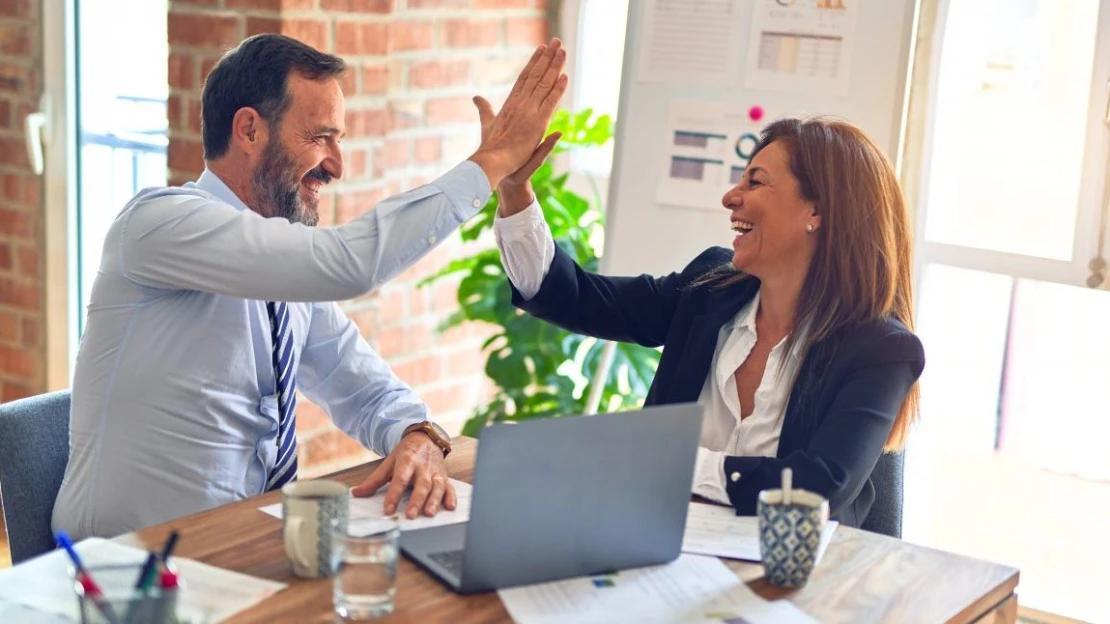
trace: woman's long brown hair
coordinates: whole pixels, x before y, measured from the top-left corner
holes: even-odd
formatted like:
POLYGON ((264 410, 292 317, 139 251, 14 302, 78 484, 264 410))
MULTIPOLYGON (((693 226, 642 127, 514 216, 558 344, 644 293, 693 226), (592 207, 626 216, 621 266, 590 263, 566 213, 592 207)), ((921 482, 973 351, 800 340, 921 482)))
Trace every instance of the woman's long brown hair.
MULTIPOLYGON (((814 203, 822 224, 813 235, 817 237, 816 250, 798 298, 794 328, 807 328, 803 336, 793 330, 783 347, 787 352, 796 347, 804 354, 817 342, 853 326, 894 317, 913 332, 912 269, 912 240, 905 201, 893 167, 875 143, 859 129, 847 123, 821 119, 786 119, 777 120, 765 128, 751 157, 775 141, 787 150, 793 175, 797 178, 802 197, 814 203)), ((902 405, 883 449, 890 452, 902 449, 919 411, 919 385, 915 382, 902 405)), ((726 276, 717 272, 712 280, 718 286, 728 286, 749 277, 732 269, 726 276)))

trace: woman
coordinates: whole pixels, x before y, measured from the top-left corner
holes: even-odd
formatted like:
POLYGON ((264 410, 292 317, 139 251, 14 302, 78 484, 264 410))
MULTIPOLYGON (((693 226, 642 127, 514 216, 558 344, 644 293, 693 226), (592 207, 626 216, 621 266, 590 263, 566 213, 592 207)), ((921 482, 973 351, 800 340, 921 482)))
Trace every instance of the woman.
POLYGON ((912 332, 911 241, 905 204, 894 171, 877 146, 857 127, 834 121, 785 119, 767 126, 739 185, 721 199, 735 237, 731 250, 716 247, 706 250, 681 271, 662 277, 606 277, 585 272, 555 246, 527 182, 537 159, 499 186, 501 204, 495 230, 513 290, 514 305, 538 317, 580 334, 665 348, 646 404, 698 401, 706 408, 693 493, 734 506, 739 514, 755 514, 758 491, 779 487, 783 467, 792 467, 795 485, 828 497, 833 518, 857 528, 866 518, 876 495, 870 477, 881 452, 901 449, 917 413, 918 379, 925 363, 922 345, 912 332))

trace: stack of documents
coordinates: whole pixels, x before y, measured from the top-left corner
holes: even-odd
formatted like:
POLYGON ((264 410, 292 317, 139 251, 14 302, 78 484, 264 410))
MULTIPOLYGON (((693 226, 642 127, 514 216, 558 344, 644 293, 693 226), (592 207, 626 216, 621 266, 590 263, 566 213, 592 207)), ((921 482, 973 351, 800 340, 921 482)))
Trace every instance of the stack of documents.
POLYGON ((768 602, 756 595, 717 558, 684 554, 670 564, 501 590, 498 594, 514 621, 520 624, 590 624, 634 622, 646 624, 680 622, 686 623, 817 624, 815 620, 785 600, 768 602))
MULTIPOLYGON (((470 512, 472 485, 453 479, 449 479, 456 492, 457 505, 455 510, 441 509, 434 517, 419 516, 413 520, 404 516, 409 496, 406 492, 397 508, 397 513, 391 516, 384 515, 384 501, 386 489, 384 487, 371 497, 359 498, 351 497, 349 506, 348 525, 348 533, 355 536, 367 536, 387 530, 395 523, 402 531, 461 523, 468 521, 470 512)), ((282 518, 282 505, 278 503, 260 508, 261 511, 276 518, 282 518)))
MULTIPOLYGON (((761 560, 759 540, 758 518, 753 516, 736 516, 733 508, 699 503, 690 503, 682 548, 683 552, 709 555, 757 562, 761 560)), ((829 521, 823 530, 819 544, 816 561, 819 563, 838 526, 837 521, 829 521)))
MULTIPOLYGON (((0 570, 0 621, 37 622, 73 622, 81 619, 70 570, 71 563, 63 551, 57 550, 6 570, 0 570)), ((178 596, 178 617, 183 622, 209 622, 220 621, 261 601, 285 587, 282 583, 257 578, 211 566, 181 557, 174 557, 173 562, 184 584, 178 596)), ((91 538, 74 545, 87 567, 109 564, 142 564, 149 554, 145 551, 98 538, 91 538)))

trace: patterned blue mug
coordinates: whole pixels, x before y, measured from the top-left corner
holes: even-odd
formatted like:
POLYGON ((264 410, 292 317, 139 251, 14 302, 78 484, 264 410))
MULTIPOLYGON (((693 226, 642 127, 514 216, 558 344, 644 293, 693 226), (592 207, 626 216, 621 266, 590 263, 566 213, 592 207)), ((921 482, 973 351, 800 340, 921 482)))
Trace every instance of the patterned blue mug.
POLYGON ((814 492, 792 488, 790 504, 783 504, 783 489, 762 490, 758 496, 757 509, 760 539, 761 557, 767 580, 774 585, 793 588, 802 586, 807 582, 815 563, 821 536, 829 516, 828 501, 814 492))

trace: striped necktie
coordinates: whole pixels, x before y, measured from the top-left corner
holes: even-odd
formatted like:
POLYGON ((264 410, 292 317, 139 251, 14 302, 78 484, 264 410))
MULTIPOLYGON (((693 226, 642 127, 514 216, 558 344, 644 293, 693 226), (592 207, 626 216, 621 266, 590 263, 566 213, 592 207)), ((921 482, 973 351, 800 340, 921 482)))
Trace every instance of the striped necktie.
POLYGON ((276 462, 270 473, 266 487, 267 491, 277 489, 296 478, 297 468, 297 448, 295 419, 296 399, 296 385, 293 344, 288 305, 284 302, 266 302, 267 310, 270 322, 273 348, 272 359, 275 375, 279 409, 279 430, 277 438, 278 449, 276 462))

